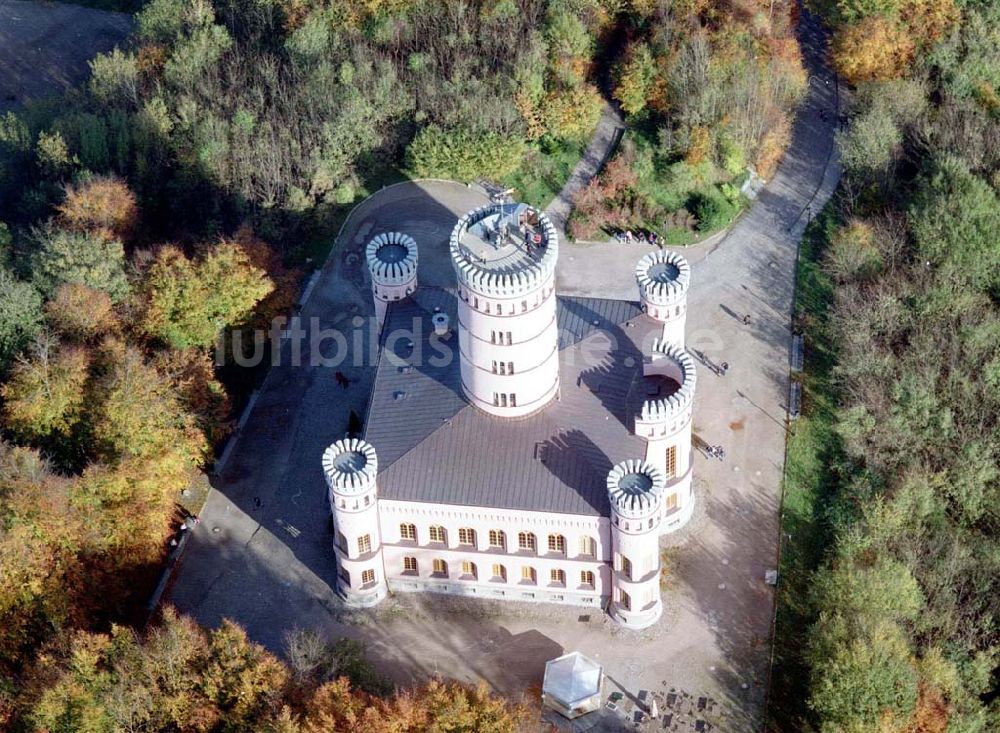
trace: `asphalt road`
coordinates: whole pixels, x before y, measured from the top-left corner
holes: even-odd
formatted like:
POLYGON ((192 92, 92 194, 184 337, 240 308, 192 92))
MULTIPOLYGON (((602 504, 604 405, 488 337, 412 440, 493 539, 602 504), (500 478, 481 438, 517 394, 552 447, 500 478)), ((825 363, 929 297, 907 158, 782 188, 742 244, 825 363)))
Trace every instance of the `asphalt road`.
MULTIPOLYGON (((724 379, 700 366, 694 430, 701 440, 727 448, 725 463, 698 456, 695 466, 698 507, 689 528, 667 542, 672 576, 663 621, 644 633, 623 632, 599 615, 555 607, 457 603, 430 596, 407 596, 372 612, 346 613, 333 591, 334 565, 320 458, 323 448, 345 432, 350 409, 363 413, 371 381, 371 303, 361 255, 364 243, 377 232, 397 229, 414 235, 420 248, 420 278, 426 284, 450 284, 445 241, 456 216, 485 199, 462 185, 437 182, 392 186, 363 203, 346 225, 301 316, 345 332, 348 389, 336 386, 333 367, 290 364, 290 341, 283 346, 284 365, 272 369, 225 469, 213 481, 214 489, 180 564, 167 600, 210 627, 229 616, 244 625, 252 637, 279 651, 288 629, 313 627, 329 635, 364 639, 378 668, 403 684, 436 672, 464 679, 485 679, 498 690, 515 693, 539 682, 545 659, 576 648, 602 661, 612 683, 629 693, 675 687, 714 698, 728 714, 720 730, 755 730, 760 726, 767 676, 774 594, 762 576, 776 564, 795 265, 798 242, 809 217, 832 193, 840 174, 833 140, 837 84, 822 62, 824 38, 806 14, 802 39, 811 74, 809 97, 795 124, 792 143, 777 173, 755 204, 720 242, 685 251, 693 264, 688 321, 688 346, 732 367, 724 379), (743 326, 742 315, 751 314, 751 326, 743 326)), ((569 294, 635 298, 633 268, 644 248, 609 243, 563 247, 558 268, 558 289, 569 294)), ((305 353, 319 338, 306 336, 305 353)), ((329 340, 323 353, 329 356, 336 347, 329 340)))

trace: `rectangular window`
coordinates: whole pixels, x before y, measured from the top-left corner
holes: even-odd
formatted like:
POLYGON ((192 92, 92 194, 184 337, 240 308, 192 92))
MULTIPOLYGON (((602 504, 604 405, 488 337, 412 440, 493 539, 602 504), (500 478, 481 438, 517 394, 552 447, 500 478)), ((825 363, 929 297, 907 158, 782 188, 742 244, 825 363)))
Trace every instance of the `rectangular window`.
POLYGON ((498 580, 504 582, 507 580, 506 570, 504 566, 500 564, 494 564, 492 567, 492 576, 494 580, 498 580))
POLYGON ((431 542, 436 542, 445 543, 445 531, 443 527, 435 525, 429 528, 429 537, 431 542))
POLYGON ((375 571, 371 569, 367 569, 362 571, 362 584, 367 585, 375 582, 375 571))
POLYGON ((463 561, 461 565, 463 575, 470 576, 474 578, 476 577, 476 567, 474 563, 467 561, 463 561))
POLYGON ((631 599, 628 593, 623 590, 618 591, 620 595, 619 602, 622 607, 627 610, 631 610, 631 599))
POLYGON ((513 363, 511 362, 507 362, 507 373, 509 374, 513 374, 514 372, 513 363))
POLYGON ((492 371, 494 374, 498 373, 498 362, 494 359, 492 362, 492 371))
POLYGON ((342 533, 338 531, 337 535, 337 539, 336 543, 338 548, 342 551, 346 553, 348 552, 348 546, 347 541, 345 537, 342 533))
POLYGON ((415 573, 418 569, 417 561, 416 557, 408 557, 403 557, 403 564, 404 572, 411 572, 415 573))
POLYGON ((500 362, 499 365, 499 374, 504 375, 506 374, 506 365, 504 362, 500 362))
POLYGON ((678 504, 678 494, 674 493, 669 495, 666 501, 666 508, 671 509, 676 508, 678 504))
POLYGON ((505 393, 501 393, 500 398, 502 407, 506 407, 507 405, 507 394, 505 393))
POLYGON ((522 301, 521 306, 522 312, 526 312, 528 306, 527 301, 522 301))
POLYGON ((506 332, 506 341, 507 345, 512 345, 512 336, 510 331, 506 332))
POLYGON ((470 528, 459 528, 459 544, 464 545, 470 545, 474 546, 476 543, 475 531, 470 528))
POLYGON ((626 557, 620 554, 620 569, 623 575, 628 579, 632 579, 632 566, 631 561, 626 557))
POLYGON ((551 583, 557 585, 561 586, 565 586, 565 572, 560 569, 552 569, 550 572, 550 579, 551 583))
POLYGON ((667 479, 676 477, 677 469, 677 445, 672 445, 667 449, 666 456, 666 475, 667 479))
POLYGON ((513 394, 510 394, 510 405, 511 407, 515 407, 517 406, 516 399, 516 394, 511 393, 513 394))
POLYGON ((358 550, 359 554, 363 554, 367 553, 371 551, 371 537, 368 533, 358 538, 358 550))
POLYGON ((491 343, 496 344, 497 331, 491 331, 491 343))
POLYGON ((400 525, 400 536, 402 540, 415 541, 416 539, 416 528, 414 524, 408 523, 404 523, 400 525))
POLYGON ((442 576, 446 577, 448 573, 447 564, 444 560, 440 559, 434 559, 433 562, 433 571, 435 575, 442 576))
POLYGON ((522 582, 529 583, 533 584, 536 583, 537 577, 534 568, 528 566, 524 566, 521 570, 521 576, 522 582))
POLYGON ((595 587, 595 577, 593 571, 581 571, 580 579, 581 585, 587 587, 591 588, 595 587))
POLYGON ((351 580, 350 575, 348 570, 341 566, 339 570, 338 574, 341 580, 345 585, 350 586, 351 584, 351 580))
POLYGON ((580 536, 578 544, 578 554, 580 555, 593 557, 595 554, 595 544, 593 538, 589 536, 580 536))
POLYGON ((499 406, 499 397, 498 393, 493 393, 493 405, 495 406, 499 406))
POLYGON ((500 530, 489 530, 489 544, 491 548, 496 548, 505 549, 505 533, 500 530))

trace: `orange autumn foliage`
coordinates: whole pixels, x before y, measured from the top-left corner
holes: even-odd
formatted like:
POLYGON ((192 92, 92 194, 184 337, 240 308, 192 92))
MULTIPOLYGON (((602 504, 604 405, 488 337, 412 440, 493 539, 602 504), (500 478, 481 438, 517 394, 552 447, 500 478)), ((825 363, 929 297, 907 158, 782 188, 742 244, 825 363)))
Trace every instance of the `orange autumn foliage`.
POLYGON ((57 208, 60 223, 66 228, 77 230, 108 233, 109 237, 128 241, 138 222, 138 207, 134 195, 123 180, 112 176, 98 176, 84 183, 67 187, 65 199, 57 208))
POLYGON ((868 81, 882 81, 898 77, 906 70, 914 55, 914 41, 905 29, 883 16, 870 16, 855 24, 845 26, 835 31, 832 48, 832 58, 839 73, 852 84, 868 81))

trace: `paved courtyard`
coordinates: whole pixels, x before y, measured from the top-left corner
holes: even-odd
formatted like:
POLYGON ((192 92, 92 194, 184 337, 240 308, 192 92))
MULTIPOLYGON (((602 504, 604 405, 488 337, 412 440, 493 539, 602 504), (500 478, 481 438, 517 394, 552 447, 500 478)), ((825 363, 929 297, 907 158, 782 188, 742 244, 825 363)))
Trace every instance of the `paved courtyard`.
MULTIPOLYGON (((621 692, 618 711, 603 713, 596 730, 615 730, 652 694, 670 718, 669 730, 751 731, 760 728, 767 680, 773 595, 763 575, 777 564, 779 496, 783 463, 791 314, 797 242, 808 217, 831 193, 839 175, 831 124, 818 110, 834 108, 837 85, 817 61, 821 37, 813 30, 804 39, 814 68, 809 101, 796 124, 793 143, 779 171, 752 208, 721 241, 685 251, 693 265, 687 331, 689 348, 711 362, 729 361, 730 373, 722 378, 700 363, 694 430, 699 440, 726 448, 725 462, 698 455, 695 465, 697 508, 689 526, 663 544, 670 575, 663 620, 645 632, 624 632, 601 613, 571 608, 461 600, 431 595, 402 595, 369 612, 346 611, 333 591, 335 570, 319 458, 325 446, 345 433, 351 409, 363 415, 371 383, 371 299, 363 272, 363 246, 374 233, 396 229, 414 236, 420 248, 420 282, 448 287, 453 281, 445 243, 456 217, 485 199, 471 188, 444 182, 407 183, 388 188, 365 202, 349 219, 300 316, 348 334, 342 344, 305 335, 303 353, 316 346, 326 357, 338 349, 347 353, 347 366, 292 365, 291 341, 285 341, 282 364, 271 371, 211 495, 181 561, 167 600, 209 626, 228 616, 244 625, 252 637, 280 651, 286 631, 302 627, 365 640, 377 668, 404 685, 436 673, 470 681, 483 679, 504 694, 538 690, 545 661, 569 650, 580 650, 605 665, 606 693, 621 692), (334 379, 335 370, 343 371, 352 383, 344 389, 334 379)), ((563 294, 636 299, 633 267, 646 248, 608 243, 563 246, 558 267, 558 287, 563 294)))

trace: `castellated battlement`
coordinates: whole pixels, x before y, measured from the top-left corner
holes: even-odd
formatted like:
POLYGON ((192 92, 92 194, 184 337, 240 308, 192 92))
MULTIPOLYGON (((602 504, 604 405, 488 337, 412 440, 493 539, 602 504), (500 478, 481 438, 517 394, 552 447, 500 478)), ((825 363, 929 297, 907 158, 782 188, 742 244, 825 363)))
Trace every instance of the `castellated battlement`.
POLYGON ((382 285, 402 285, 411 281, 416 277, 418 260, 417 244, 413 238, 400 232, 387 232, 376 236, 366 246, 366 258, 369 270, 374 281, 382 285))
POLYGON ((639 419, 643 423, 667 421, 689 413, 693 404, 696 382, 696 371, 694 361, 685 349, 661 339, 655 339, 649 359, 644 365, 644 379, 649 380, 657 380, 661 383, 660 394, 643 402, 639 419))
POLYGON ((324 451, 322 462, 324 474, 329 488, 337 494, 349 495, 360 495, 374 488, 378 469, 378 461, 374 447, 365 441, 353 437, 336 441, 324 451))
POLYGON ((686 259, 679 254, 668 250, 657 250, 642 257, 636 267, 636 278, 643 301, 662 306, 667 306, 685 299, 690 283, 691 269, 686 259))
POLYGON ((664 473, 651 464, 641 459, 629 459, 614 466, 609 473, 607 480, 608 495, 613 511, 622 517, 633 519, 646 517, 655 513, 659 510, 666 483, 664 473))
POLYGON ((514 298, 533 292, 547 283, 553 276, 558 254, 558 237, 554 226, 546 215, 533 207, 523 204, 510 203, 506 204, 492 204, 472 210, 458 220, 450 239, 450 254, 457 277, 460 282, 476 293, 499 298, 514 298))

